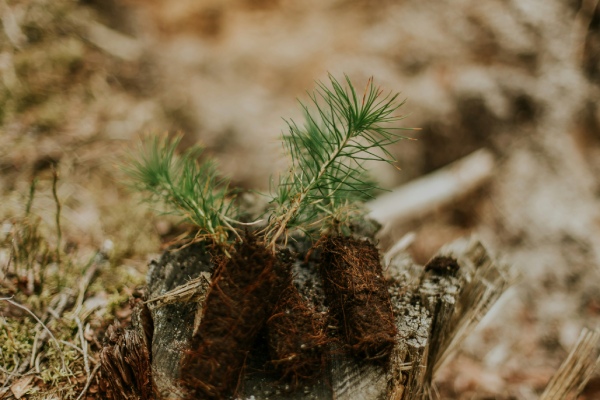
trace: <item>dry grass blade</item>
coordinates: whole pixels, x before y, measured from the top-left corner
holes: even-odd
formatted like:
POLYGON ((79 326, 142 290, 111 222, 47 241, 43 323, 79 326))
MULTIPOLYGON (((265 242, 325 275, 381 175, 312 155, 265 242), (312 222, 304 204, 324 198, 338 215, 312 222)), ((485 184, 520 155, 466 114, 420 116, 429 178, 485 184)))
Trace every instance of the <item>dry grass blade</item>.
POLYGON ((78 395, 77 400, 81 400, 88 390, 93 379, 99 370, 101 366, 101 365, 99 362, 89 376, 83 389, 79 396, 78 395))
POLYGON ((600 333, 596 331, 592 331, 584 328, 581 333, 574 347, 569 354, 558 370, 551 379, 539 400, 560 400, 570 398, 576 398, 578 394, 582 391, 600 361, 598 354, 597 346, 600 341, 600 333))

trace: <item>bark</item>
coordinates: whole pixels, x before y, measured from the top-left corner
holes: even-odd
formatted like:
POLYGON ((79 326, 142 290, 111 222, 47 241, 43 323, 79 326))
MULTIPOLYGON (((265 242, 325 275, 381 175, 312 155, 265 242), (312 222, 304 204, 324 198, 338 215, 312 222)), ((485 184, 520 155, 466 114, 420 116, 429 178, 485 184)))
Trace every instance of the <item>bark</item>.
MULTIPOLYGON (((327 343, 322 347, 323 355, 320 363, 310 363, 312 370, 302 372, 312 376, 310 382, 299 379, 296 386, 283 379, 270 357, 266 330, 254 340, 240 340, 248 346, 242 364, 225 363, 229 373, 223 376, 225 380, 210 379, 209 384, 222 383, 226 390, 208 395, 224 399, 236 386, 242 399, 252 396, 256 399, 354 399, 359 398, 405 400, 422 399, 429 395, 431 382, 437 369, 448 358, 507 287, 512 279, 507 266, 494 262, 479 241, 462 241, 445 249, 424 268, 404 258, 402 262, 392 262, 387 271, 393 319, 396 331, 389 359, 384 363, 370 362, 347 351, 343 329, 329 324, 326 331, 327 343), (240 367, 245 368, 245 374, 240 374, 240 367)), ((211 268, 207 260, 195 250, 186 249, 176 253, 166 253, 159 263, 153 264, 150 274, 148 304, 154 325, 152 341, 152 381, 156 399, 187 398, 181 387, 182 380, 203 379, 201 374, 182 375, 179 371, 182 355, 189 355, 207 344, 200 339, 207 314, 213 306, 206 295, 209 291, 208 280, 198 276, 211 268), (204 316, 199 325, 196 316, 204 316), (176 282, 185 283, 177 288, 176 282)), ((324 293, 316 268, 310 263, 302 266, 297 261, 293 276, 297 292, 305 301, 312 299, 317 311, 322 312, 324 293)), ((120 386, 125 393, 136 381, 129 380, 120 386)), ((219 362, 218 354, 206 352, 214 362, 219 362)), ((259 324, 244 330, 257 334, 259 324)), ((232 328, 231 334, 235 336, 242 332, 232 328)), ((242 312, 237 317, 247 319, 246 313, 242 312)), ((257 312, 267 319, 264 309, 257 312)))

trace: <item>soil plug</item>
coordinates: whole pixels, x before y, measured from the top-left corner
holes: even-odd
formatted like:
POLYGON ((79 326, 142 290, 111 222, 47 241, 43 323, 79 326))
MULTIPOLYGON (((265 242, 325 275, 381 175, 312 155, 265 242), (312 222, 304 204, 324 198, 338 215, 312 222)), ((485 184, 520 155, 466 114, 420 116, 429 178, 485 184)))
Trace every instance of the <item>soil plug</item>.
POLYGON ((319 375, 323 361, 323 348, 330 340, 326 333, 326 319, 324 315, 317 312, 302 296, 292 281, 292 277, 289 273, 284 288, 267 323, 268 332, 267 337, 271 361, 275 368, 280 371, 283 378, 290 380, 295 387, 302 380, 309 380, 319 375))
POLYGON ((321 245, 322 249, 320 269, 323 279, 326 297, 332 313, 337 320, 344 333, 346 342, 354 354, 368 359, 386 361, 394 345, 397 332, 390 299, 377 248, 367 240, 359 240, 349 237, 335 236, 325 238, 321 245))
POLYGON ((230 259, 222 256, 212 277, 212 282, 204 308, 203 316, 197 334, 193 336, 191 348, 184 356, 181 363, 182 384, 188 389, 188 399, 205 398, 221 399, 233 394, 239 381, 246 358, 258 334, 271 314, 273 307, 281 292, 286 271, 290 271, 289 256, 283 254, 278 257, 256 241, 252 235, 247 235, 242 243, 237 246, 230 259))

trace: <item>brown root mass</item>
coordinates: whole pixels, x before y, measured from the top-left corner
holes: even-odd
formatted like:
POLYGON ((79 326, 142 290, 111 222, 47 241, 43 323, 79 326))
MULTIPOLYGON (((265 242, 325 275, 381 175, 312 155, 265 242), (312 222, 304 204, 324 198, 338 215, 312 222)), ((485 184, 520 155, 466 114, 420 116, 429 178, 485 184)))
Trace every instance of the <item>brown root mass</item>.
POLYGON ((290 266, 284 254, 278 258, 249 235, 245 242, 238 246, 230 259, 222 258, 217 264, 204 308, 202 319, 197 334, 191 339, 191 350, 184 355, 180 364, 182 384, 187 389, 187 399, 207 398, 220 399, 232 395, 237 387, 247 355, 251 348, 256 337, 270 315, 283 287, 284 279, 290 266))
POLYGON ((273 315, 267 320, 268 342, 271 362, 280 373, 284 379, 289 379, 295 387, 300 380, 309 380, 320 375, 323 363, 323 347, 328 341, 325 329, 326 323, 324 316, 309 305, 292 282, 290 276, 287 284, 273 311, 273 315))
POLYGON ((362 241, 347 237, 327 237, 321 246, 323 250, 321 256, 320 270, 322 275, 326 299, 333 315, 338 321, 345 335, 346 341, 355 355, 371 359, 384 361, 388 358, 394 344, 397 332, 390 298, 380 262, 379 253, 375 246, 367 241, 362 241))

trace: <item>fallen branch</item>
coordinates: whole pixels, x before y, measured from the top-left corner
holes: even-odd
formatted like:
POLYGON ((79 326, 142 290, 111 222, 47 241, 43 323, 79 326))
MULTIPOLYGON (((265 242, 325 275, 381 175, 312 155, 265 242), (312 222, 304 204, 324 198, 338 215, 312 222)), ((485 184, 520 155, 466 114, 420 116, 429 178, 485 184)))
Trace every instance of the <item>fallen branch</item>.
POLYGON ((97 22, 90 20, 76 21, 82 24, 86 31, 85 38, 90 42, 105 52, 111 55, 127 61, 137 61, 142 55, 143 49, 139 41, 109 28, 97 22))
POLYGON ((491 177, 495 163, 494 158, 489 150, 481 149, 443 168, 423 177, 408 183, 367 203, 367 208, 371 210, 369 217, 384 225, 392 222, 396 224, 420 217, 471 192, 479 187, 491 177))

